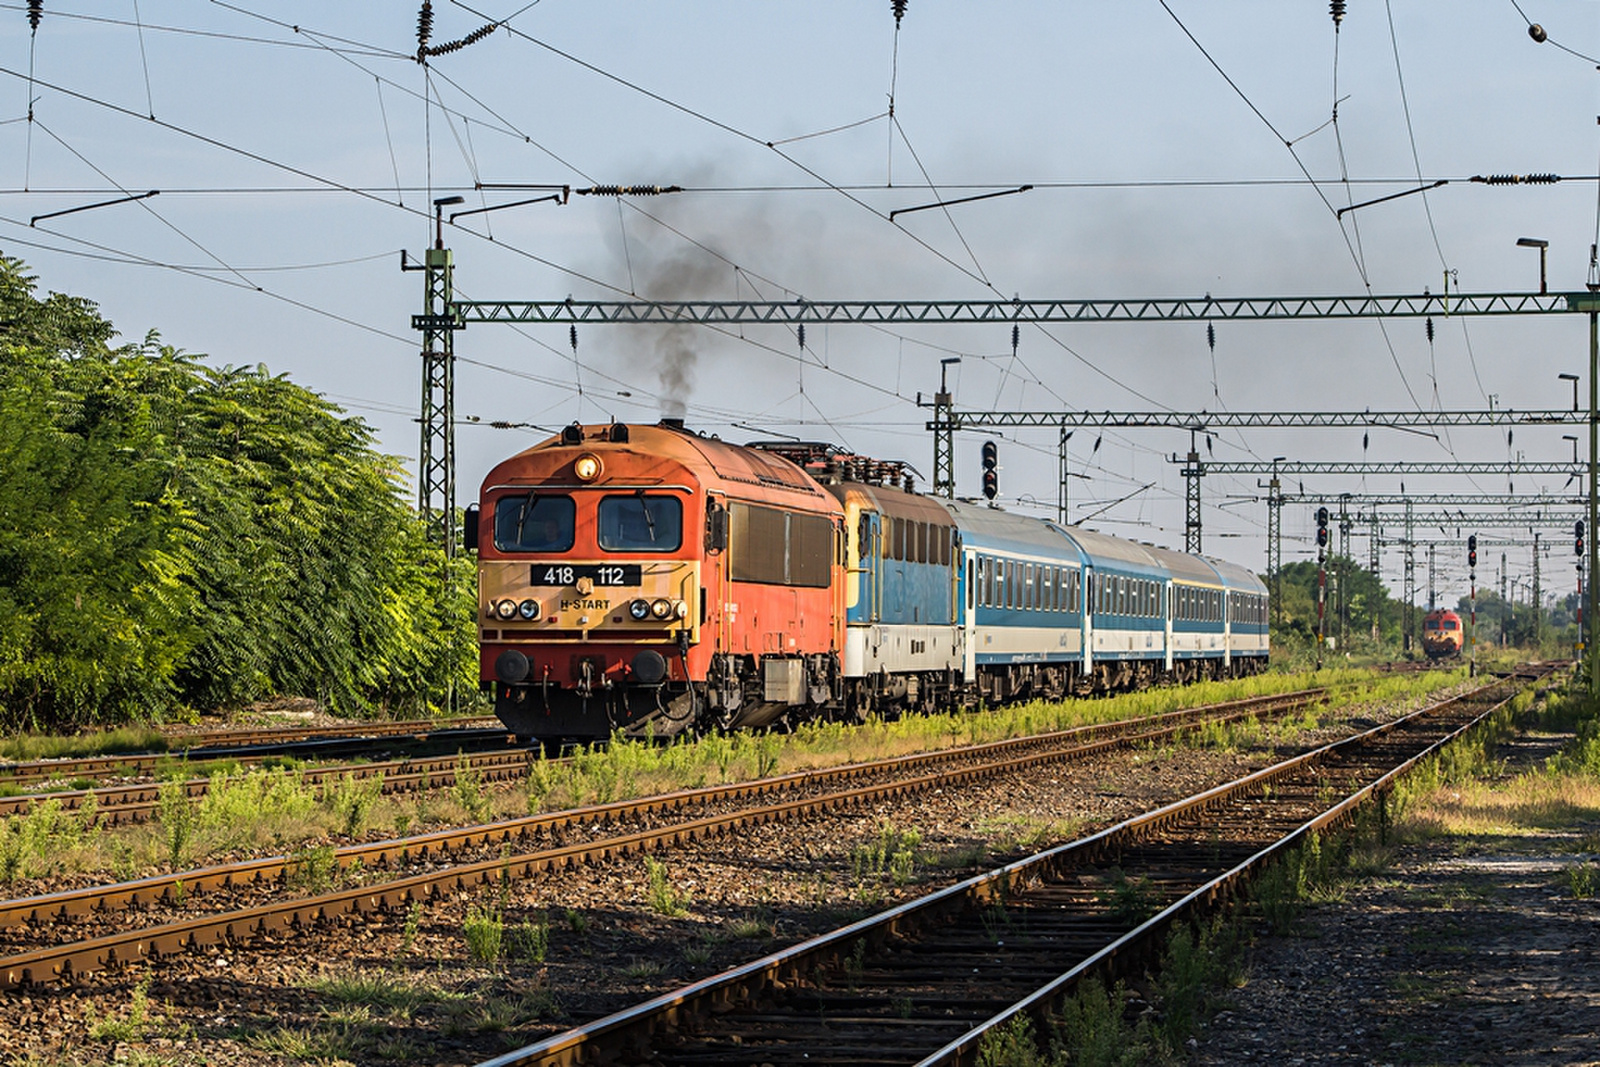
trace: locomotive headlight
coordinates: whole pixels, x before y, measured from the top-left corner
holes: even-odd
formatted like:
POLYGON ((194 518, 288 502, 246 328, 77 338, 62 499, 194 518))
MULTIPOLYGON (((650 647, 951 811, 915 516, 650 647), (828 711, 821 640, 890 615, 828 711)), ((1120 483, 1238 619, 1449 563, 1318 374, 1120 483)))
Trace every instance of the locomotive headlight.
POLYGON ((537 600, 531 599, 527 599, 522 601, 518 606, 518 611, 522 619, 531 621, 536 619, 540 616, 541 606, 537 600))
POLYGON ((631 602, 629 606, 629 612, 633 619, 637 621, 642 621, 649 616, 651 608, 650 604, 646 600, 640 599, 636 599, 631 602))
POLYGON ((507 599, 498 602, 492 606, 495 612, 502 620, 511 620, 517 613, 517 602, 511 599, 507 599))
POLYGON ((688 606, 686 602, 681 600, 676 600, 673 605, 673 612, 675 617, 682 620, 688 616, 688 606))
POLYGON ((666 619, 672 614, 673 610, 671 602, 663 598, 654 600, 650 605, 650 611, 653 617, 657 619, 666 619))
POLYGON ((601 463, 598 457, 592 454, 584 454, 575 461, 574 468, 574 474, 581 481, 586 482, 593 481, 601 472, 601 463))

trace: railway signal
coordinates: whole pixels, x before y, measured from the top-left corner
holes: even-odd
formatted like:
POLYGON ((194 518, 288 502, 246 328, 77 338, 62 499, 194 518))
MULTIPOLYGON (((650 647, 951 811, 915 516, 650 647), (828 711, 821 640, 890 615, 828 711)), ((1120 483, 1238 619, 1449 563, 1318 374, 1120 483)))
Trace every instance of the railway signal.
MULTIPOLYGON (((1475 676, 1475 631, 1476 609, 1476 585, 1477 539, 1475 534, 1470 534, 1467 539, 1469 570, 1469 624, 1467 636, 1467 643, 1469 655, 1469 677, 1475 676)), ((1535 559, 1537 559, 1537 548, 1535 548, 1535 559)))
POLYGON ((996 498, 998 491, 998 476, 997 472, 998 450, 996 442, 992 440, 985 440, 982 446, 982 491, 985 498, 991 501, 996 498))
POLYGON ((1330 516, 1327 506, 1320 506, 1315 514, 1317 527, 1316 540, 1318 547, 1318 577, 1317 600, 1316 643, 1317 653, 1316 666, 1319 671, 1322 667, 1322 653, 1325 640, 1324 619, 1326 596, 1326 579, 1325 550, 1328 543, 1328 524, 1330 516))
POLYGON ((1577 582, 1578 591, 1576 617, 1577 631, 1576 651, 1581 660, 1586 644, 1585 633, 1584 558, 1584 541, 1585 523, 1581 519, 1576 522, 1574 527, 1577 582))

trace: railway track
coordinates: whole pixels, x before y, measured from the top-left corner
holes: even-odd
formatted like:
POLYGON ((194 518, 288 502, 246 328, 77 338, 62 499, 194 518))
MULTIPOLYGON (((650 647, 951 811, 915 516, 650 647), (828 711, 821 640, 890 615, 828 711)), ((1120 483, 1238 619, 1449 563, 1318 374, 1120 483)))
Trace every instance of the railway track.
POLYGON ((167 751, 91 757, 21 761, 0 764, 0 784, 19 785, 42 781, 147 776, 178 761, 202 759, 260 760, 299 752, 327 755, 341 745, 368 746, 379 740, 408 744, 449 743, 477 738, 507 736, 504 727, 491 717, 456 720, 447 725, 428 720, 405 721, 339 726, 225 730, 173 738, 167 751))
MULTIPOLYGON (((519 779, 527 774, 530 763, 541 758, 526 749, 502 749, 476 753, 466 752, 434 758, 413 758, 319 767, 302 767, 295 770, 304 782, 317 786, 340 782, 346 777, 362 780, 383 776, 381 791, 385 795, 453 785, 462 766, 469 769, 484 781, 493 782, 519 779)), ((76 811, 92 801, 99 824, 108 826, 148 820, 156 816, 162 784, 154 781, 141 783, 0 797, 0 816, 23 815, 39 804, 54 800, 65 811, 76 811)), ((206 776, 183 780, 178 784, 188 798, 198 798, 209 792, 212 780, 206 776)), ((503 739, 503 731, 493 736, 503 739)))
POLYGON ((310 928, 327 921, 395 909, 443 892, 515 879, 729 833, 744 827, 870 804, 889 797, 949 786, 1051 762, 1161 741, 1204 722, 1227 722, 1298 710, 1325 697, 1322 689, 1224 703, 1050 734, 682 792, 340 849, 333 858, 344 869, 359 863, 367 872, 440 862, 473 850, 489 856, 343 890, 216 911, 198 917, 185 913, 194 900, 231 892, 277 897, 295 857, 278 857, 0 903, 0 935, 19 929, 30 939, 41 929, 108 923, 110 914, 138 906, 179 913, 169 921, 33 948, 0 958, 0 988, 84 974, 120 961, 161 956, 196 946, 310 928), (547 846, 521 855, 494 854, 515 842, 535 842, 547 846), (595 826, 610 832, 596 837, 595 826))
POLYGON ((1102 832, 1033 856, 486 1062, 483 1067, 635 1063, 696 1065, 857 1063, 974 1064, 986 1038, 1025 1015, 1045 1034, 1045 1017, 1086 975, 1113 976, 1152 960, 1170 929, 1235 894, 1261 867, 1307 839, 1348 821, 1362 803, 1383 798, 1398 776, 1505 705, 1518 686, 1509 680, 1491 684, 1118 824, 1102 832), (1129 914, 1125 871, 1133 874, 1149 916, 1129 914))

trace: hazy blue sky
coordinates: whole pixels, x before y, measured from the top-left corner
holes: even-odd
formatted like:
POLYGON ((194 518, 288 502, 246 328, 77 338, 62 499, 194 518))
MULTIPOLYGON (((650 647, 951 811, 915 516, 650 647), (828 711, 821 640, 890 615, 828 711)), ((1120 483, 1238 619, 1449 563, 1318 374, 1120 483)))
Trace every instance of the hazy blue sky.
MULTIPOLYGON (((0 252, 27 260, 43 288, 93 297, 129 340, 158 328, 167 342, 230 364, 266 364, 368 419, 388 452, 415 459, 421 274, 399 272, 399 251, 419 255, 431 237, 430 199, 459 192, 476 208, 533 195, 475 188, 479 183, 678 184, 686 193, 650 199, 575 198, 462 219, 446 231, 464 298, 889 298, 1267 296, 1439 291, 1524 291, 1537 286, 1537 253, 1514 245, 1523 235, 1549 239, 1551 288, 1582 289, 1599 223, 1599 6, 1589 0, 1351 0, 1338 34, 1325 2, 910 3, 897 33, 890 3, 441 2, 434 5, 434 45, 508 19, 481 42, 418 65, 415 3, 47 2, 35 36, 24 4, 0 4, 0 252), (887 219, 902 207, 1027 184, 1029 193, 887 219), (1562 184, 1492 188, 1465 181, 1478 173, 1563 174, 1562 184), (159 197, 28 224, 36 215, 154 188, 159 197), (1449 185, 1335 218, 1334 209, 1415 186, 1420 178, 1449 185)), ((1431 346, 1422 322, 1216 323, 1214 352, 1202 324, 1023 327, 1014 359, 1009 327, 808 327, 804 351, 790 327, 668 334, 658 327, 581 327, 575 357, 565 327, 474 326, 457 336, 459 416, 557 426, 572 420, 652 420, 681 405, 691 426, 738 440, 784 432, 910 461, 930 479, 932 446, 915 396, 935 390, 941 358, 962 356, 951 377, 962 409, 1267 410, 1559 407, 1572 399, 1558 373, 1586 370, 1587 322, 1560 319, 1439 319, 1431 346)), ((1183 481, 1166 457, 1189 444, 1178 431, 1080 432, 1073 438, 1075 518, 1154 482, 1093 522, 1112 532, 1182 546, 1183 481)), ((1566 460, 1572 455, 1558 428, 1421 435, 1362 431, 1221 433, 1214 458, 1566 460)), ((1265 507, 1226 498, 1256 492, 1255 478, 1207 478, 1206 550, 1261 568, 1265 507)), ((1025 430, 1002 443, 1003 497, 1054 514, 1055 433, 1025 430)), ((463 500, 494 461, 542 435, 467 425, 458 430, 463 500)), ((1310 507, 1286 508, 1286 560, 1309 552, 1310 507)), ((959 491, 977 492, 978 436, 957 439, 959 491)), ((1407 479, 1410 492, 1468 487, 1464 480, 1407 479)), ((1555 589, 1571 575, 1568 545, 1549 572, 1555 589)), ((1357 480, 1327 478, 1307 489, 1360 490, 1357 480)), ((1366 490, 1393 491, 1401 479, 1368 479, 1366 490)))

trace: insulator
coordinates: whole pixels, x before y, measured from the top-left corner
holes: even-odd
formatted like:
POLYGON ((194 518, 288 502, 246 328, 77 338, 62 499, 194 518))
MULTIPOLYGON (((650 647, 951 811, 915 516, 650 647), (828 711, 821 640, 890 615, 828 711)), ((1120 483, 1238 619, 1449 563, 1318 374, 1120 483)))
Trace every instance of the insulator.
POLYGON ((1214 353, 1215 345, 1215 334, 1214 325, 1208 321, 1206 331, 1208 346, 1214 353))
POLYGON ((419 56, 425 52, 430 39, 433 21, 433 16, 431 0, 423 0, 418 17, 417 30, 419 49, 419 56))
POLYGON ((1330 0, 1329 8, 1332 19, 1337 27, 1342 21, 1345 15, 1346 9, 1346 5, 1345 0, 1330 0))
POLYGON ((572 324, 569 328, 569 338, 570 346, 575 354, 578 348, 578 337, 575 324, 572 324))
POLYGON ((1530 23, 1528 29, 1530 37, 1537 43, 1544 43, 1547 39, 1547 34, 1542 25, 1535 23, 1530 23))
POLYGON ((1011 344, 1014 356, 1018 348, 1020 337, 1020 329, 1018 325, 1014 324, 1011 333, 1011 344))
POLYGON ((1560 176, 1552 173, 1540 173, 1527 175, 1507 174, 1499 174, 1484 176, 1473 176, 1469 181, 1492 185, 1523 184, 1553 184, 1562 180, 1560 176))
POLYGON ((797 335, 799 346, 802 350, 805 348, 805 327, 804 323, 799 323, 797 330, 797 335))
POLYGON ((891 7, 897 27, 897 29, 906 11, 908 4, 908 0, 891 0, 891 7))
POLYGON ((28 0, 27 9, 28 14, 27 16, 31 31, 36 31, 42 18, 43 8, 43 0, 28 0))
POLYGON ((1428 316, 1425 320, 1425 331, 1427 340, 1430 345, 1434 342, 1435 334, 1435 327, 1432 317, 1428 316))

